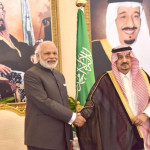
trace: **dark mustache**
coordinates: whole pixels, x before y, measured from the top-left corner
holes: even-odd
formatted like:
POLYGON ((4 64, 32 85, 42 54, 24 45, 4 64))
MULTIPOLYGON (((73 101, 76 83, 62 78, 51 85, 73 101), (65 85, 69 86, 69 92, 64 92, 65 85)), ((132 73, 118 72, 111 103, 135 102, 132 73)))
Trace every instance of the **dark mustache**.
POLYGON ((129 27, 126 27, 121 30, 134 30, 138 28, 136 27, 131 27, 133 28, 129 27))
POLYGON ((121 64, 121 66, 124 65, 128 65, 130 63, 125 62, 121 64))
POLYGON ((3 18, 2 20, 1 18, 0 21, 3 21, 4 22, 3 18))

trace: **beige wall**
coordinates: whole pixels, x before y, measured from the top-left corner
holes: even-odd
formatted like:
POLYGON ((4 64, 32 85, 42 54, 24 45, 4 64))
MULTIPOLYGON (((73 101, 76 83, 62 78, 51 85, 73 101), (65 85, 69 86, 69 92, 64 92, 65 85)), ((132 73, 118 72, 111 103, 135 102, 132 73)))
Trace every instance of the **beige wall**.
POLYGON ((74 0, 59 0, 59 9, 60 27, 61 44, 62 62, 62 71, 66 79, 67 87, 69 96, 75 97, 75 79, 76 53, 76 33, 77 15, 77 9, 78 9, 75 4, 76 1, 74 0))

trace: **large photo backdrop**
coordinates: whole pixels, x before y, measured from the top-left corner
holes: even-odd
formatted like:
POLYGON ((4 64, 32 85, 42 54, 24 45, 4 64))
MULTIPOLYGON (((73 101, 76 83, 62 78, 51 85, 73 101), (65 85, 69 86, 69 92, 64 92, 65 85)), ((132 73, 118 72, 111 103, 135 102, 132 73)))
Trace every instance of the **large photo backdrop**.
POLYGON ((91 24, 90 23, 89 33, 91 33, 91 41, 92 49, 94 64, 95 75, 96 77, 106 71, 111 69, 111 65, 110 61, 111 57, 111 49, 122 44, 131 46, 135 55, 139 59, 140 65, 149 75, 150 73, 149 61, 150 55, 150 40, 149 36, 150 18, 149 16, 150 12, 150 4, 148 0, 134 0, 130 1, 120 0, 88 0, 88 6, 90 9, 89 13, 87 10, 86 16, 89 16, 91 24))
POLYGON ((52 29, 54 34, 57 35, 57 22, 55 21, 57 16, 56 12, 57 8, 57 1, 45 0, 10 0, 12 1, 1 0, 0 3, 0 103, 15 102, 25 102, 26 100, 24 89, 24 83, 23 79, 25 71, 31 67, 36 61, 34 54, 35 49, 38 43, 47 40, 53 40, 58 47, 58 40, 56 41, 57 37, 52 34, 52 29), (54 20, 52 28, 52 18, 54 20))

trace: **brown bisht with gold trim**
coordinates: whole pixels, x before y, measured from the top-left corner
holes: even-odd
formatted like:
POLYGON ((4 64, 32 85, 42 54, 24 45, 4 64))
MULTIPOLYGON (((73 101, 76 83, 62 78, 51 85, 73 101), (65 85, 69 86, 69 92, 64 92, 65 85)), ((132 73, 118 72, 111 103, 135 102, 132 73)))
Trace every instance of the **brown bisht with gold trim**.
POLYGON ((87 121, 83 127, 79 128, 77 128, 77 133, 79 141, 80 149, 83 150, 144 150, 144 144, 140 129, 133 125, 131 121, 134 116, 117 81, 112 71, 109 71, 98 78, 96 82, 92 88, 87 100, 86 104, 84 109, 82 109, 81 113, 87 120, 87 121))

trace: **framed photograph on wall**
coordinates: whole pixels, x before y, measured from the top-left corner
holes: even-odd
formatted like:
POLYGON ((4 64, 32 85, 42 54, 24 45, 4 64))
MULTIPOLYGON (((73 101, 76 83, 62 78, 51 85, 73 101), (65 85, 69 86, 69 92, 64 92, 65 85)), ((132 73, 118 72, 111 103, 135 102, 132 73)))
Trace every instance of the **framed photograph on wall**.
POLYGON ((59 59, 57 67, 57 70, 61 71, 61 52, 59 35, 59 31, 58 0, 37 0, 21 0, 10 0, 12 1, 1 0, 0 5, 0 103, 11 103, 26 102, 26 98, 24 90, 24 72, 31 67, 36 63, 34 52, 38 44, 43 41, 49 40, 54 42, 58 48, 59 52, 59 59))
POLYGON ((111 49, 120 45, 126 45, 131 46, 133 51, 135 55, 138 59, 141 67, 150 75, 150 69, 148 64, 150 55, 150 39, 149 35, 150 23, 150 19, 149 15, 150 11, 150 4, 148 0, 129 0, 128 2, 124 0, 87 0, 87 4, 85 8, 85 14, 88 28, 89 32, 89 36, 91 40, 91 44, 94 64, 95 76, 98 77, 98 75, 103 73, 106 71, 111 70, 111 62, 110 64, 111 56, 111 49), (121 8, 124 8, 126 13, 121 16, 121 8), (131 7, 130 11, 127 10, 131 7))

